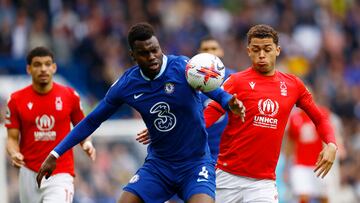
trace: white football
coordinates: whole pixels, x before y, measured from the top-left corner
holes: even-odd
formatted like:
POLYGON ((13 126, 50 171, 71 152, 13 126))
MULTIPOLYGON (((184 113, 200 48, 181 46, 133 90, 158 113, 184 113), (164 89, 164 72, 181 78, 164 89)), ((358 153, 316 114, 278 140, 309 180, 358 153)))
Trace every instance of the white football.
POLYGON ((221 60, 216 56, 212 54, 206 53, 201 53, 192 57, 188 62, 186 66, 186 70, 185 72, 187 81, 193 89, 199 90, 204 92, 208 92, 220 87, 223 82, 225 75, 225 67, 221 60))

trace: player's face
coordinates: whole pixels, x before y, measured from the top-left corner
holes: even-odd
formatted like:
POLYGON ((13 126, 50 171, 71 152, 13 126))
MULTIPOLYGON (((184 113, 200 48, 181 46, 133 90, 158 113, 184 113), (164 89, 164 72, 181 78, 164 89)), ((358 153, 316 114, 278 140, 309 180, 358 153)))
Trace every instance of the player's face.
POLYGON ((208 41, 203 41, 200 45, 199 49, 199 53, 209 53, 214 55, 220 58, 222 58, 224 56, 224 52, 219 43, 215 40, 206 40, 208 41))
POLYGON ((27 72, 32 76, 32 80, 34 84, 39 85, 46 85, 52 82, 52 78, 54 73, 56 72, 56 64, 55 64, 50 56, 38 56, 33 58, 31 64, 27 66, 27 72))
POLYGON ((260 73, 267 76, 272 75, 275 73, 275 67, 276 57, 279 56, 280 52, 280 47, 278 46, 274 43, 272 38, 252 38, 247 48, 248 54, 252 62, 252 66, 260 73))
POLYGON ((149 39, 144 41, 140 41, 138 40, 134 42, 133 50, 131 51, 131 55, 137 63, 141 69, 144 74, 148 77, 152 79, 160 72, 162 61, 163 54, 161 48, 157 39, 154 35, 149 39))

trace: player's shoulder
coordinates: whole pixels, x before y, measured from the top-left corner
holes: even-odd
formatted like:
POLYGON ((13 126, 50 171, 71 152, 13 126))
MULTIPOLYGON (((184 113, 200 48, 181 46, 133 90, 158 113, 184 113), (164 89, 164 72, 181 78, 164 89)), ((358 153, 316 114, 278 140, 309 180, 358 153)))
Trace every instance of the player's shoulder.
MULTIPOLYGON (((189 60, 190 59, 186 56, 182 55, 166 55, 167 59, 167 65, 178 64, 186 64, 189 60)), ((186 67, 180 66, 176 66, 174 67, 184 68, 186 67)))
MULTIPOLYGON (((189 60, 189 58, 185 56, 181 55, 166 55, 167 59, 166 61, 163 61, 163 63, 166 62, 166 74, 175 75, 177 75, 184 72, 186 67, 186 65, 189 60)), ((186 75, 184 74, 183 74, 184 76, 186 75)))
POLYGON ((80 96, 75 89, 67 85, 61 84, 54 82, 53 85, 53 87, 55 91, 67 96, 74 96, 80 98, 80 96))
POLYGON ((166 55, 168 62, 186 62, 186 64, 189 60, 189 57, 182 55, 166 55))
POLYGON ((300 79, 299 77, 291 73, 281 72, 283 71, 277 71, 280 76, 285 79, 290 80, 294 80, 299 81, 300 79))
POLYGON ((67 85, 62 84, 54 82, 53 85, 54 90, 59 92, 70 93, 72 94, 76 91, 73 88, 67 85))
POLYGON ((130 81, 134 80, 138 80, 139 76, 141 75, 140 71, 140 67, 137 65, 136 65, 129 68, 121 75, 119 77, 112 85, 111 87, 121 86, 121 84, 126 84, 130 83, 130 81))
POLYGON ((28 86, 22 88, 18 90, 17 90, 10 94, 10 97, 11 99, 22 98, 27 95, 32 91, 32 85, 28 85, 28 86))
POLYGON ((235 71, 230 74, 231 77, 246 77, 250 75, 251 75, 252 71, 251 72, 251 68, 246 68, 246 69, 236 72, 235 71))
POLYGON ((280 79, 286 83, 287 85, 291 85, 290 84, 296 87, 297 88, 302 87, 304 86, 304 82, 297 76, 291 73, 286 73, 281 71, 277 71, 278 74, 280 79))

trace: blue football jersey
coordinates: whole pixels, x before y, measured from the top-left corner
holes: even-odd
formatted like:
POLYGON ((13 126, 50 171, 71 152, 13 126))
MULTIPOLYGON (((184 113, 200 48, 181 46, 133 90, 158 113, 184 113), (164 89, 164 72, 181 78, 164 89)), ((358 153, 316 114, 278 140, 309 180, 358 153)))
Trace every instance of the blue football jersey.
MULTIPOLYGON (((63 141, 54 149, 55 153, 62 154, 76 144, 91 134, 102 122, 108 118, 124 103, 126 103, 136 109, 141 115, 149 131, 150 135, 151 143, 148 147, 148 159, 155 158, 160 158, 169 161, 197 160, 204 157, 205 155, 210 157, 207 140, 207 134, 205 128, 202 105, 199 92, 196 91, 187 83, 185 75, 185 69, 188 58, 184 56, 163 55, 163 64, 159 74, 152 80, 146 77, 142 72, 139 66, 135 66, 126 71, 111 87, 105 97, 100 103, 83 121, 79 123, 63 141)), ((227 102, 233 97, 220 88, 205 94, 217 101, 226 109, 228 109, 227 102)))

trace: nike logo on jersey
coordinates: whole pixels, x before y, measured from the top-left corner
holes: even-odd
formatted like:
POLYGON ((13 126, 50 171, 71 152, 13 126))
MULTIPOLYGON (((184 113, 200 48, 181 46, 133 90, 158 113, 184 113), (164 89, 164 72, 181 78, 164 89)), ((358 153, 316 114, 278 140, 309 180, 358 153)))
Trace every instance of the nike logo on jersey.
POLYGON ((31 110, 33 106, 33 103, 31 102, 30 101, 27 105, 28 109, 31 110))
POLYGON ((142 93, 138 94, 134 94, 134 99, 137 99, 143 95, 145 93, 142 93))
POLYGON ((208 180, 207 179, 199 178, 198 177, 197 182, 207 182, 208 180))
POLYGON ((249 84, 252 90, 253 89, 254 89, 256 83, 254 82, 249 82, 249 84))

